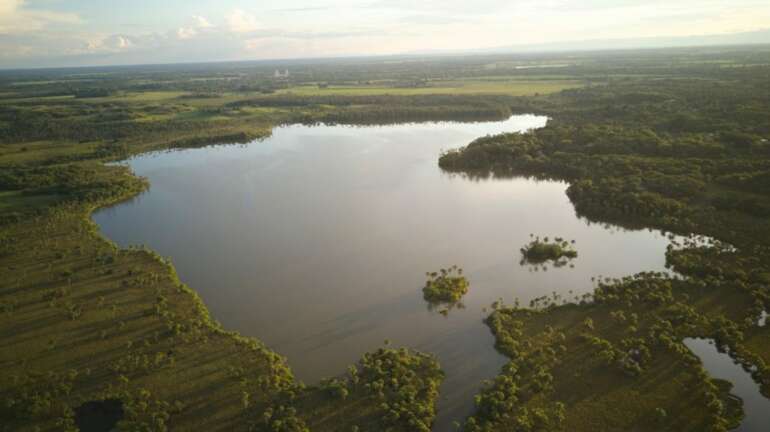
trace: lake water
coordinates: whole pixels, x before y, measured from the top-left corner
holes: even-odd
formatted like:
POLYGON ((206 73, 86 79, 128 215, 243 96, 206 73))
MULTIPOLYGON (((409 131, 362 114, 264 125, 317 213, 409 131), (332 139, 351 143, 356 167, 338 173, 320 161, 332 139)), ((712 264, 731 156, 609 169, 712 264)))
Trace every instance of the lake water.
POLYGON ((698 338, 688 338, 683 341, 687 347, 701 359, 704 367, 712 377, 725 380, 731 382, 734 386, 730 393, 742 398, 745 417, 741 424, 735 431, 740 432, 766 432, 770 424, 770 399, 765 398, 760 392, 760 387, 744 369, 733 361, 727 353, 720 353, 711 340, 698 338))
POLYGON ((483 135, 524 130, 543 126, 547 118, 522 114, 501 122, 412 124, 364 127, 296 125, 276 128, 271 137, 245 145, 222 146, 147 154, 126 161, 138 175, 149 177, 151 189, 135 199, 98 212, 93 217, 105 235, 123 246, 144 244, 172 259, 182 280, 199 292, 215 319, 228 328, 260 339, 287 358, 297 377, 309 383, 342 373, 365 352, 380 347, 387 338, 396 346, 409 346, 437 356, 447 376, 441 390, 436 431, 450 430, 452 420, 461 420, 473 410, 473 397, 484 379, 494 378, 507 359, 494 351, 494 338, 483 322, 490 304, 500 298, 510 304, 518 297, 526 305, 531 299, 557 291, 567 297, 592 291, 591 276, 623 276, 646 270, 664 270, 666 238, 655 231, 631 231, 591 223, 577 216, 565 193, 566 183, 521 178, 476 180, 442 172, 436 163, 441 151, 462 146, 483 135), (421 291, 427 272, 454 264, 462 267, 471 284, 462 309, 451 310, 446 317, 426 307, 421 291), (575 239, 579 257, 569 266, 545 270, 520 265, 520 247, 530 240, 530 234, 575 239))

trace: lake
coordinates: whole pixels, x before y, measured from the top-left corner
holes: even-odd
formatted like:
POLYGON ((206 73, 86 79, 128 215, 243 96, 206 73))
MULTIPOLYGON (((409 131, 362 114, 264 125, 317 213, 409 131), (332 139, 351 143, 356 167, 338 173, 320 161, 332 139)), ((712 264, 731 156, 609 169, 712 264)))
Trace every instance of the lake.
POLYGON ((650 230, 630 231, 579 219, 565 193, 567 183, 520 178, 475 179, 444 173, 436 164, 441 151, 462 146, 483 135, 519 131, 545 126, 546 117, 520 114, 505 121, 477 123, 429 123, 363 127, 294 125, 276 128, 268 138, 243 145, 220 146, 145 154, 126 161, 137 174, 149 178, 152 189, 132 200, 93 214, 105 235, 122 246, 144 244, 173 260, 181 279, 199 293, 215 318, 227 328, 258 338, 287 358, 296 376, 307 383, 341 374, 365 352, 382 346, 386 339, 396 346, 407 346, 435 354, 447 376, 441 390, 436 430, 449 430, 452 420, 460 421, 473 410, 473 397, 485 379, 494 378, 507 359, 494 350, 494 337, 483 322, 495 300, 511 303, 517 298, 527 305, 531 299, 556 292, 568 297, 592 291, 592 276, 618 277, 648 270, 664 271, 666 236, 650 230), (445 316, 428 308, 421 294, 426 272, 456 264, 464 269, 471 288, 463 300, 465 308, 452 310, 445 316), (530 241, 530 234, 575 240, 579 256, 571 266, 544 269, 520 265, 520 247, 530 241))

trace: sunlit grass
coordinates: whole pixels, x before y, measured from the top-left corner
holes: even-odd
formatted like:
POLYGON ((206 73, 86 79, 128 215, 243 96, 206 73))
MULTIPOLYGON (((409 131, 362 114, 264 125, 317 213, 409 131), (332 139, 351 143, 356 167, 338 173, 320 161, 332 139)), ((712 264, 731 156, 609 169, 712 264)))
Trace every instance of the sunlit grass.
POLYGON ((307 96, 330 95, 429 95, 433 94, 448 95, 500 94, 505 95, 520 96, 555 93, 566 89, 577 88, 584 85, 579 81, 573 80, 551 80, 533 81, 515 80, 501 81, 479 80, 461 80, 457 81, 432 81, 423 87, 405 87, 374 85, 331 85, 325 88, 315 85, 303 85, 281 90, 277 93, 307 96))

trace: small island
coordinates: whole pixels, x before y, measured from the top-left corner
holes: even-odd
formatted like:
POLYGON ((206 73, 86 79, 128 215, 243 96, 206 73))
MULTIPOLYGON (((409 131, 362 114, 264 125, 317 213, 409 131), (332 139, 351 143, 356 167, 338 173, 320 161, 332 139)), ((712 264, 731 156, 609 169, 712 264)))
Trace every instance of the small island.
POLYGON ((563 265, 567 262, 577 257, 577 252, 574 247, 575 240, 567 241, 559 237, 555 237, 551 242, 547 236, 541 240, 540 237, 535 237, 536 238, 520 249, 523 256, 522 263, 535 264, 541 264, 551 260, 557 266, 563 265))
POLYGON ((454 265, 446 269, 440 269, 439 272, 430 272, 425 274, 428 278, 423 289, 423 295, 425 300, 431 304, 437 304, 446 303, 451 304, 456 303, 468 292, 469 286, 468 280, 463 275, 463 270, 457 266, 454 265))

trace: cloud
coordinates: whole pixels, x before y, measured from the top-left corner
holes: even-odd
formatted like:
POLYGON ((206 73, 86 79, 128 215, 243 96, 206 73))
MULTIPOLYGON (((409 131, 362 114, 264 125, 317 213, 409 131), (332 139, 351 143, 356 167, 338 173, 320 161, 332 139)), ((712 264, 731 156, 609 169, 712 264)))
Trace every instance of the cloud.
POLYGON ((33 9, 28 6, 26 0, 0 0, 0 34, 11 34, 31 32, 45 30, 53 25, 70 24, 79 24, 81 20, 78 14, 58 12, 47 10, 33 9))
POLYGON ((308 7, 283 8, 273 9, 269 12, 280 12, 295 13, 293 12, 302 13, 312 12, 325 11, 333 8, 324 6, 323 6, 312 6, 308 7))
POLYGON ((0 67, 19 67, 24 65, 95 64, 254 59, 421 52, 432 50, 455 50, 513 45, 655 36, 680 36, 734 32, 764 28, 770 20, 770 6, 766 0, 576 0, 426 0, 339 0, 333 8, 330 2, 319 0, 308 6, 309 0, 289 0, 280 8, 226 9, 201 15, 189 1, 172 14, 147 17, 146 7, 135 2, 119 2, 120 14, 109 8, 79 8, 90 20, 84 23, 77 14, 54 11, 55 7, 67 3, 60 0, 0 0, 0 67))
POLYGON ((118 52, 130 48, 135 45, 135 44, 130 37, 123 35, 119 35, 115 34, 104 37, 93 39, 87 42, 86 47, 87 51, 92 52, 118 52))
POLYGON ((197 15, 193 15, 192 17, 195 22, 196 26, 199 28, 213 28, 214 26, 208 19, 202 16, 197 15))
POLYGON ((195 28, 189 27, 181 27, 177 30, 176 34, 179 39, 189 39, 197 35, 198 33, 195 28))
POLYGON ((193 15, 192 18, 193 22, 190 26, 178 28, 176 32, 176 37, 183 40, 186 39, 190 39, 196 36, 205 31, 215 29, 215 26, 206 18, 202 16, 197 15, 193 15))
POLYGON ((433 14, 442 13, 456 13, 476 15, 491 13, 501 13, 511 8, 515 4, 509 0, 476 0, 472 2, 465 0, 423 0, 419 1, 407 0, 380 0, 368 5, 369 8, 376 9, 387 9, 396 10, 403 13, 411 14, 416 12, 433 14))
POLYGON ((258 30, 262 27, 257 20, 256 17, 240 9, 235 9, 227 15, 226 19, 230 30, 237 33, 248 33, 258 30))

